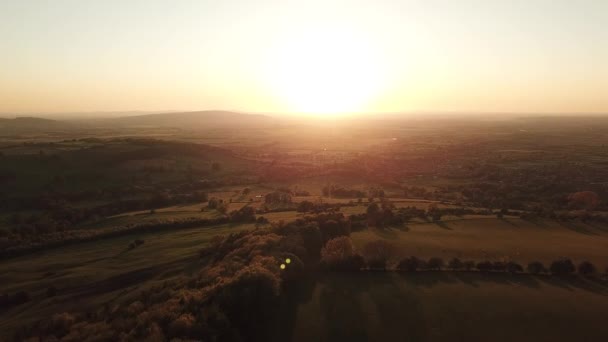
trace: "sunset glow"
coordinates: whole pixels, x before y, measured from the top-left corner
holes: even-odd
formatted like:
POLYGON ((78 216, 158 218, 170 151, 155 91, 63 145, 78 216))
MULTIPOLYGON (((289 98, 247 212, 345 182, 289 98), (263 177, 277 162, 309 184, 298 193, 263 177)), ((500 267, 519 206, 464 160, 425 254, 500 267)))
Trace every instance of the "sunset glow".
POLYGON ((386 79, 384 65, 379 55, 380 51, 374 48, 371 42, 362 35, 330 28, 307 31, 289 36, 272 50, 266 70, 272 93, 278 101, 283 102, 290 111, 301 113, 323 115, 340 115, 364 110, 371 100, 380 93, 386 79))
POLYGON ((0 3, 0 38, 3 50, 0 67, 0 112, 15 113, 113 111, 135 110, 150 111, 219 109, 278 114, 311 113, 321 117, 363 112, 452 111, 457 112, 608 113, 608 47, 607 43, 608 1, 520 1, 517 5, 504 1, 435 1, 431 2, 386 0, 287 1, 269 0, 243 1, 98 1, 93 2, 62 0, 47 2, 8 0, 0 3))

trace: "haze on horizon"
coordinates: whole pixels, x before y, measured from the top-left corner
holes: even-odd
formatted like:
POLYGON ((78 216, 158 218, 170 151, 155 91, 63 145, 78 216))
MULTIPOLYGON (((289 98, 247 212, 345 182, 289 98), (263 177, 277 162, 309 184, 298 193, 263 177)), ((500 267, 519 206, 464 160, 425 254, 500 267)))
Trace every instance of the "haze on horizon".
POLYGON ((305 1, 266 0, 254 1, 78 1, 74 0, 38 1, 6 0, 0 3, 0 112, 9 113, 191 110, 220 109, 257 112, 332 113, 412 111, 586 113, 608 113, 608 2, 600 0, 462 1, 399 1, 395 0, 305 1))

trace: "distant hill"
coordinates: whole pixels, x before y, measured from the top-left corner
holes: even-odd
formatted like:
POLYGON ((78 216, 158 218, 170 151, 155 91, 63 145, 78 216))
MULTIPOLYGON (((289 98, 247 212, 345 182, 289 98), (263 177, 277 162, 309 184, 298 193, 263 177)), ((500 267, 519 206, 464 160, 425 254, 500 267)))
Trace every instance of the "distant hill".
POLYGON ((62 121, 53 120, 34 117, 18 117, 10 119, 4 118, 0 118, 0 130, 5 131, 13 131, 36 130, 43 130, 65 128, 71 126, 70 124, 62 121))
POLYGON ((196 111, 194 112, 186 112, 166 113, 139 115, 122 117, 102 120, 106 123, 126 127, 170 127, 188 129, 215 127, 246 126, 258 126, 269 125, 275 122, 273 118, 263 115, 238 113, 227 111, 196 111))

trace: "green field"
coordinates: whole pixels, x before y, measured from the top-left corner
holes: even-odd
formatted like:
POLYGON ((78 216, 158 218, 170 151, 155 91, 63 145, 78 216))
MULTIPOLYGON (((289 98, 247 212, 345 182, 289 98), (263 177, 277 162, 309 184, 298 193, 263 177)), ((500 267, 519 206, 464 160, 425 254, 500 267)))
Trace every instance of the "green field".
POLYGON ((186 229, 177 231, 131 235, 79 244, 29 255, 0 262, 0 293, 12 293, 22 290, 29 292, 32 297, 31 301, 0 313, 0 330, 6 330, 59 312, 70 311, 86 311, 107 303, 118 303, 139 290, 180 275, 198 271, 200 265, 198 261, 198 252, 213 236, 226 234, 246 229, 253 229, 253 225, 242 225, 236 226, 223 225, 209 227, 186 229), (128 244, 135 239, 145 239, 144 244, 132 250, 127 249, 128 244), (57 287, 58 296, 46 298, 46 289, 51 286, 57 287))
POLYGON ((352 238, 356 247, 362 248, 365 243, 378 239, 384 239, 394 244, 398 248, 394 262, 403 257, 411 255, 424 258, 441 257, 447 260, 454 257, 477 260, 501 260, 505 259, 523 263, 537 260, 546 263, 561 257, 571 258, 575 262, 586 260, 593 262, 602 271, 608 264, 606 250, 608 243, 608 227, 571 222, 563 223, 548 220, 533 222, 515 218, 500 219, 465 217, 464 219, 457 219, 434 223, 413 223, 399 229, 369 230, 353 233, 352 238))
MULTIPOLYGON (((595 314, 608 307, 606 289, 579 281, 562 283, 554 278, 541 277, 493 275, 488 277, 462 273, 424 273, 405 276, 375 273, 348 276, 338 275, 320 278, 312 284, 305 284, 306 300, 298 306, 292 325, 294 341, 335 340, 340 337, 361 340, 365 337, 424 340, 448 339, 451 335, 464 339, 490 338, 492 330, 500 334, 496 339, 503 340, 524 336, 523 331, 534 328, 529 335, 546 337, 551 325, 561 326, 570 320, 576 320, 581 332, 587 323, 591 327, 598 323, 595 314), (497 323, 510 317, 517 321, 517 330, 505 330, 497 323), (492 316, 482 310, 492 305, 492 316), (323 319, 332 321, 331 326, 322 325, 323 319), (358 277, 354 282, 348 277, 358 277)), ((7 330, 58 312, 69 311, 85 311, 104 304, 118 303, 148 287, 182 275, 191 274, 201 268, 196 254, 213 236, 253 228, 253 225, 219 226, 133 235, 90 242, 7 260, 0 263, 0 293, 12 293, 23 290, 31 294, 32 301, 3 312, 0 316, 0 327, 7 330), (131 250, 126 248, 133 239, 145 239, 144 245, 131 250), (58 296, 47 298, 44 293, 52 285, 58 289, 58 296)), ((357 249, 369 241, 385 238, 398 248, 393 263, 405 256, 433 257, 485 260, 511 259, 524 264, 532 260, 539 260, 547 264, 560 256, 570 257, 576 262, 588 259, 601 268, 606 265, 605 249, 608 244, 608 233, 603 227, 584 225, 566 225, 551 221, 531 222, 514 218, 503 219, 463 217, 436 223, 411 223, 402 229, 368 230, 351 233, 357 249)), ((302 214, 287 212, 267 214, 272 221, 289 220, 302 214)), ((143 214, 117 217, 110 220, 141 220, 143 214)), ((177 215, 179 211, 166 210, 150 216, 177 215)))
POLYGON ((284 305, 285 312, 277 340, 306 341, 557 341, 600 341, 608 339, 608 327, 605 323, 605 317, 608 307, 608 288, 593 282, 580 280, 562 280, 549 277, 494 275, 485 276, 465 273, 430 272, 417 274, 379 273, 330 274, 313 281, 304 282, 297 288, 290 302, 284 305))

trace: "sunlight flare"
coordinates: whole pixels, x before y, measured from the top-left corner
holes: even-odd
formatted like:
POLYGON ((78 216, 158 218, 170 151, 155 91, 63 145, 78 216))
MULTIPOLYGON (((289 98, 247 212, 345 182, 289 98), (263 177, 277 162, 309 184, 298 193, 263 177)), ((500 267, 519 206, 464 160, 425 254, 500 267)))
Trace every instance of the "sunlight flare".
POLYGON ((320 29, 292 34, 276 46, 269 60, 267 75, 273 92, 290 110, 302 113, 326 115, 340 115, 365 110, 367 105, 381 92, 385 78, 382 61, 378 51, 365 36, 348 31, 320 29))

